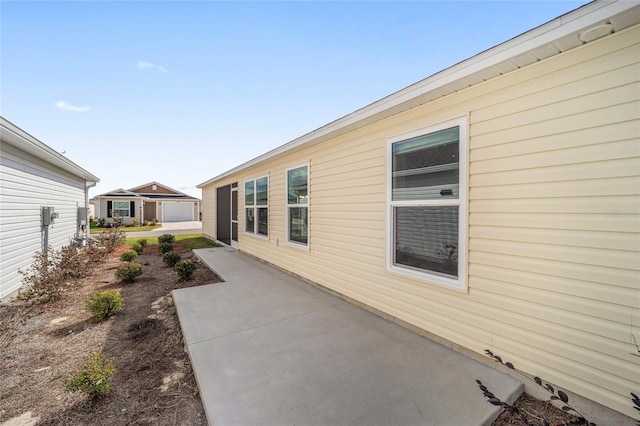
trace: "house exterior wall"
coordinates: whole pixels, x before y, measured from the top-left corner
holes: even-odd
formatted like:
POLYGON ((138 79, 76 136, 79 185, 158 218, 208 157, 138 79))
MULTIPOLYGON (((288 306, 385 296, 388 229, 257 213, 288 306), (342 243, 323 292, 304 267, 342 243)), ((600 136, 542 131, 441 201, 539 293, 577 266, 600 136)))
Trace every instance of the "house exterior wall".
POLYGON ((0 240, 0 299, 20 289, 22 277, 18 270, 27 270, 31 264, 35 253, 44 249, 44 232, 41 223, 41 207, 46 206, 54 207, 59 216, 48 229, 48 245, 55 249, 68 245, 77 233, 77 207, 86 207, 85 180, 68 173, 7 144, 1 144, 0 149, 0 240))
POLYGON ((521 369, 630 416, 634 415, 629 393, 640 390, 640 359, 632 338, 640 339, 640 120, 639 26, 634 27, 375 123, 337 138, 271 159, 203 187, 203 234, 215 238, 215 188, 238 181, 239 219, 239 249, 480 354, 488 348, 521 369), (468 121, 467 284, 464 292, 387 271, 387 155, 388 139, 463 116, 468 121), (286 244, 286 168, 309 163, 309 250, 303 250, 286 244), (244 181, 269 175, 269 238, 265 239, 244 233, 244 181))

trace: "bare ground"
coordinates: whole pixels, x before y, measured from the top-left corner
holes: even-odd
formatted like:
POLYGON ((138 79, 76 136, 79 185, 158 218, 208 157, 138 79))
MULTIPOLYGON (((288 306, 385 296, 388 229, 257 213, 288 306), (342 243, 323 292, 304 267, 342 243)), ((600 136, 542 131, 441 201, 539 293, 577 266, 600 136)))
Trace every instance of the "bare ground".
MULTIPOLYGON (((143 265, 143 274, 132 284, 119 283, 114 274, 124 247, 115 252, 87 278, 57 301, 39 305, 16 300, 0 305, 0 424, 21 415, 39 417, 38 424, 65 425, 101 424, 106 425, 152 424, 157 425, 205 425, 206 419, 184 344, 170 292, 174 289, 218 282, 219 278, 203 264, 199 263, 191 281, 181 281, 172 270, 164 265, 154 246, 148 246, 136 260, 143 265), (112 379, 113 387, 106 397, 92 402, 81 394, 67 392, 64 387, 64 379, 84 362, 90 350, 101 350, 113 360, 116 371, 112 379), (125 304, 124 309, 103 323, 91 323, 91 314, 85 309, 86 297, 97 289, 120 289, 125 304)), ((185 258, 196 260, 194 254, 178 244, 173 246, 185 258)))
MULTIPOLYGON (((219 282, 219 278, 200 262, 191 281, 182 281, 163 263, 154 246, 148 246, 136 260, 143 265, 143 274, 132 284, 120 283, 113 274, 120 263, 119 255, 127 246, 115 252, 88 277, 78 282, 74 289, 57 301, 39 305, 17 300, 0 304, 0 424, 20 416, 24 419, 13 424, 23 424, 25 419, 38 418, 38 425, 82 425, 91 424, 114 425, 206 425, 206 418, 183 341, 175 309, 170 293, 174 289, 219 282), (108 396, 92 402, 81 394, 67 392, 64 387, 64 379, 84 362, 90 350, 101 350, 113 360, 116 372, 112 379, 113 387, 108 396), (125 305, 124 310, 102 323, 94 323, 85 307, 86 297, 98 289, 120 289, 125 305)), ((542 420, 570 422, 573 418, 547 402, 537 400, 524 393, 514 405, 529 414, 534 424, 542 424, 542 420)), ((504 426, 522 423, 503 413, 492 426, 504 426)), ((190 251, 176 243, 175 248, 183 257, 198 261, 190 251)))

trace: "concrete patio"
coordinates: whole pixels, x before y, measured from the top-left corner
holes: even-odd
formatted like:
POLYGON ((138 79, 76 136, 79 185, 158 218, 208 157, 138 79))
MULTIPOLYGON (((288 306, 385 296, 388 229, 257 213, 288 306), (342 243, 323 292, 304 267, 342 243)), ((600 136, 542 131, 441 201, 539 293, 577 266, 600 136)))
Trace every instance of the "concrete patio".
POLYGON ((176 290, 173 294, 183 332, 209 422, 218 425, 446 425, 458 426, 490 424, 499 414, 499 409, 487 403, 474 380, 479 379, 501 399, 513 402, 521 393, 524 385, 513 378, 364 310, 282 271, 229 248, 194 250, 198 256, 226 281, 222 283, 176 290))

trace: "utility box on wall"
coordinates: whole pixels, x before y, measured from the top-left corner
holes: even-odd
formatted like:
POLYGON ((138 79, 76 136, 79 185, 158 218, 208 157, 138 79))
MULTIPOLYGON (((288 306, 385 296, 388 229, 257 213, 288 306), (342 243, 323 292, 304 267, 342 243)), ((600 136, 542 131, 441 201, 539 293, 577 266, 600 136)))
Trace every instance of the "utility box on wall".
POLYGON ((42 226, 48 226, 53 224, 54 219, 58 217, 58 213, 56 213, 54 207, 50 207, 46 206, 42 208, 42 226))
POLYGON ((79 207, 78 210, 77 215, 77 219, 78 227, 85 227, 87 226, 88 208, 84 207, 79 207))

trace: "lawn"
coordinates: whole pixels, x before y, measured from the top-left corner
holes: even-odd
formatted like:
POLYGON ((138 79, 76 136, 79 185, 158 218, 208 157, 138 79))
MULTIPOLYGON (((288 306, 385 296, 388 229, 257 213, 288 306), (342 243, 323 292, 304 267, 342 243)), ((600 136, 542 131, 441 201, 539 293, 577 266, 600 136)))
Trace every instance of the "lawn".
MULTIPOLYGON (((187 248, 193 250, 193 249, 208 248, 220 247, 218 244, 202 236, 202 234, 183 234, 179 235, 175 235, 175 243, 183 244, 187 248)), ((148 244, 158 244, 158 239, 157 235, 152 237, 127 237, 124 244, 132 245, 140 239, 146 239, 148 244)))
MULTIPOLYGON (((161 225, 157 225, 141 226, 124 226, 120 228, 124 232, 132 232, 151 231, 157 229, 161 227, 161 225)), ((105 232, 109 230, 109 228, 100 227, 94 226, 96 225, 91 225, 90 229, 90 233, 93 234, 101 233, 105 232)))

